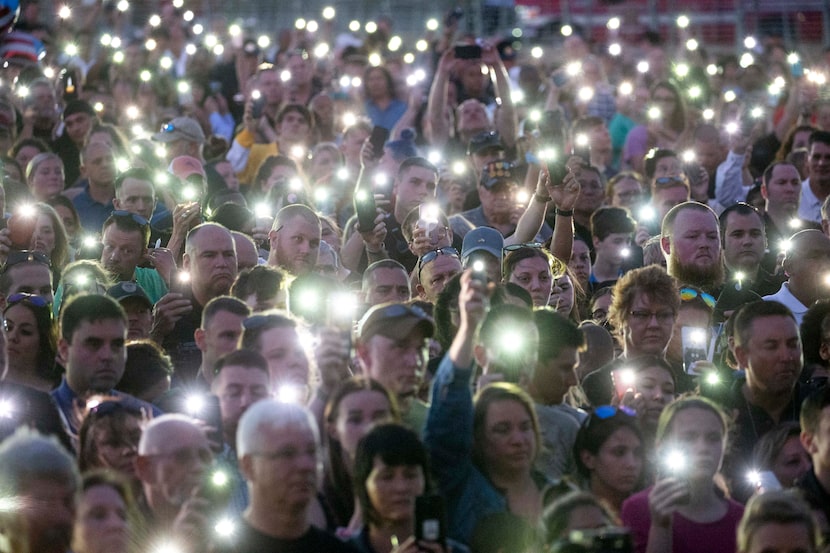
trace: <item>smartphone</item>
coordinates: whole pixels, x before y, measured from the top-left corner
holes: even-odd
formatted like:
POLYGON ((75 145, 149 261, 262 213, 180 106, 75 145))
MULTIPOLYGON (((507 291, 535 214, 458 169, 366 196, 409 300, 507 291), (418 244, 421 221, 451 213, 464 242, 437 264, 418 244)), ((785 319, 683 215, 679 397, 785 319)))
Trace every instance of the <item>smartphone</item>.
POLYGON ((709 340, 709 334, 708 329, 697 327, 685 326, 681 328, 681 339, 684 371, 688 374, 699 377, 699 373, 694 369, 694 363, 703 360, 709 360, 708 350, 709 340))
POLYGON ((252 117, 255 119, 259 119, 263 115, 265 104, 265 100, 264 96, 260 95, 260 97, 252 101, 252 117))
POLYGON ((547 164, 548 172, 549 170, 551 184, 555 186, 561 184, 566 176, 568 171, 564 160, 557 160, 547 164))
POLYGON ((377 215, 377 209, 374 197, 372 191, 362 190, 356 190, 353 197, 354 208, 357 215, 360 228, 364 233, 374 228, 377 215))
POLYGON ((479 259, 473 258, 469 264, 469 266, 472 270, 471 279, 486 284, 488 280, 485 261, 479 258, 479 259))
POLYGON ((446 540, 446 511, 443 496, 433 494, 420 496, 416 498, 415 509, 415 538, 419 541, 436 542, 444 544, 446 540))
POLYGON ((12 249, 21 250, 26 250, 30 249, 38 218, 35 212, 29 213, 28 211, 24 212, 16 209, 6 223, 9 230, 9 235, 12 249))
POLYGON ((379 159, 383 154, 383 150, 385 143, 389 140, 390 134, 389 129, 378 126, 374 126, 369 139, 373 149, 374 158, 379 159))
POLYGON ((471 60, 480 59, 482 54, 482 49, 480 45, 473 44, 475 45, 456 45, 454 48, 454 52, 455 58, 460 59, 464 59, 471 60))
POLYGON ((572 149, 572 155, 580 157, 584 162, 585 164, 590 165, 591 161, 591 149, 590 142, 586 141, 575 140, 572 149))
POLYGON ((636 389, 636 374, 634 370, 630 368, 618 368, 611 371, 611 375, 615 391, 616 396, 621 399, 629 389, 636 389))
POLYGON ((210 81, 209 86, 209 87, 211 94, 218 94, 221 92, 222 86, 221 82, 219 81, 210 81))

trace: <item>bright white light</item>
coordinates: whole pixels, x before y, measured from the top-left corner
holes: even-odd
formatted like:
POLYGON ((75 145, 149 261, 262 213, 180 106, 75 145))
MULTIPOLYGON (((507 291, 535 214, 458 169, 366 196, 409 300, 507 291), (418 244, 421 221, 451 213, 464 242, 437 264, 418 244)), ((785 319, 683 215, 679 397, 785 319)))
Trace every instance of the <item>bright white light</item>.
POLYGON ((620 28, 620 19, 617 17, 613 17, 608 20, 608 21, 606 25, 608 29, 612 30, 616 30, 620 28))
POLYGON ((521 89, 517 89, 510 92, 511 99, 514 104, 518 104, 524 101, 525 97, 524 93, 521 89))
POLYGON ((693 99, 696 99, 701 97, 703 92, 701 87, 698 85, 693 85, 693 86, 689 88, 688 93, 689 97, 693 99))
POLYGON ((626 96, 633 94, 633 86, 631 82, 627 81, 620 82, 619 89, 618 89, 620 94, 626 96))
POLYGON ((77 55, 78 53, 78 46, 73 43, 68 43, 65 47, 64 51, 68 56, 73 57, 77 55))
POLYGON ((647 111, 647 115, 648 119, 653 120, 659 120, 662 115, 660 108, 656 106, 651 106, 647 111))
POLYGON ((698 41, 693 38, 691 38, 686 41, 686 49, 690 51, 695 51, 698 49, 699 45, 698 41))
POLYGON ((196 23, 192 28, 192 32, 196 35, 201 35, 204 31, 204 27, 202 24, 196 23))
POLYGON ((322 13, 322 17, 327 20, 333 20, 336 14, 335 8, 331 6, 327 6, 323 8, 322 13))
POLYGON ((195 16, 193 11, 192 10, 188 10, 183 13, 182 17, 184 21, 189 22, 193 20, 195 16))
POLYGON ((608 46, 608 51, 611 56, 615 56, 615 57, 620 55, 622 51, 622 46, 618 43, 613 43, 608 46))
POLYGON ((464 175, 467 170, 467 166, 465 162, 458 160, 452 163, 452 172, 456 175, 464 175))
POLYGON ((735 92, 732 90, 728 90, 724 92, 723 97, 724 101, 729 103, 735 101, 737 97, 735 92))
POLYGON ((566 37, 570 36, 573 34, 573 30, 572 26, 568 25, 563 25, 560 30, 561 34, 566 37))
POLYGON ((718 69, 717 65, 713 64, 708 64, 706 68, 706 71, 708 75, 713 76, 717 75, 718 71, 718 69))
POLYGON ((316 58, 323 58, 327 56, 330 50, 328 43, 322 42, 317 44, 314 48, 313 52, 316 58))
POLYGON ((739 65, 743 68, 747 68, 754 63, 754 58, 751 53, 747 52, 741 55, 741 57, 739 61, 739 65))
POLYGON ((412 64, 415 60, 415 56, 413 53, 409 52, 403 56, 404 63, 408 64, 412 64))
POLYGON ((295 28, 299 30, 305 29, 307 23, 305 19, 301 18, 298 18, 295 22, 295 28))
POLYGON ((639 221, 651 221, 655 219, 657 214, 654 208, 650 204, 642 207, 639 211, 639 221))
POLYGON ((350 31, 355 32, 359 31, 361 26, 359 21, 355 20, 353 20, 349 23, 348 27, 350 31))
POLYGON ((6 399, 2 399, 0 402, 0 418, 11 418, 13 414, 14 410, 13 408, 13 404, 10 400, 6 399))
POLYGON ((690 70, 688 64, 682 63, 675 66, 675 74, 679 77, 684 78, 688 75, 690 70))
POLYGON ((684 163, 691 163, 695 161, 696 157, 694 150, 690 149, 686 149, 688 150, 683 151, 681 155, 682 159, 683 159, 684 163))
POLYGON ((58 17, 62 19, 69 19, 71 16, 71 9, 68 5, 63 5, 58 11, 58 17))
POLYGON ((377 24, 373 21, 369 21, 365 24, 364 28, 367 33, 371 34, 376 32, 377 30, 377 24))
POLYGON ((787 61, 790 65, 794 65, 800 62, 800 56, 795 52, 790 52, 787 57, 787 61))
POLYGON ((161 19, 159 15, 158 14, 154 14, 149 18, 148 23, 153 27, 158 27, 161 23, 161 19))
POLYGON ((319 26, 318 22, 314 20, 309 20, 307 23, 306 27, 306 31, 310 33, 314 33, 318 30, 319 26))
POLYGON ((382 58, 380 54, 376 52, 374 52, 369 54, 368 59, 370 65, 374 67, 380 66, 382 62, 382 58))
POLYGON ((214 531, 220 536, 225 538, 230 537, 234 534, 236 530, 236 526, 233 520, 228 518, 224 518, 219 520, 214 527, 214 531))
POLYGON ((648 62, 644 60, 640 60, 637 64, 636 68, 639 73, 646 73, 648 72, 650 67, 648 62))
POLYGON ((675 474, 684 470, 687 465, 687 460, 685 455, 680 450, 670 450, 664 458, 664 464, 669 471, 675 474))
POLYGON ((303 387, 291 384, 284 384, 279 386, 276 395, 277 401, 284 403, 293 403, 298 404, 302 403, 305 397, 305 391, 303 387))
POLYGON ((257 39, 257 44, 261 49, 265 49, 269 47, 271 42, 270 43, 270 38, 266 35, 260 35, 257 39))
POLYGON ((587 86, 580 88, 578 92, 578 97, 580 101, 587 103, 593 98, 594 94, 594 88, 587 86))
POLYGON ((127 171, 131 165, 129 159, 122 157, 116 158, 116 167, 119 173, 127 171))
POLYGON ((351 78, 351 86, 356 88, 361 86, 362 84, 362 78, 356 76, 351 78))
POLYGON ((531 50, 531 56, 535 59, 539 59, 543 57, 544 53, 543 49, 539 46, 534 46, 531 50))
POLYGON ((709 372, 706 377, 706 382, 710 385, 716 385, 720 383, 720 378, 716 372, 709 372))
POLYGON ((347 168, 343 167, 339 168, 336 173, 337 178, 341 180, 345 180, 349 178, 349 172, 347 168))
POLYGON ((426 21, 426 28, 431 31, 436 31, 439 27, 439 23, 437 19, 433 18, 430 19, 426 21))
POLYGON ((163 69, 168 70, 173 66, 173 60, 169 56, 165 56, 160 59, 159 64, 163 69))
POLYGON ((190 86, 188 82, 184 81, 179 81, 177 84, 177 91, 181 94, 185 94, 189 92, 190 90, 190 86))
POLYGON ((730 122, 725 125, 725 129, 728 134, 734 134, 738 132, 739 128, 739 124, 737 122, 731 121, 733 122, 730 122))
POLYGON ((571 62, 566 65, 565 70, 568 75, 572 77, 578 75, 582 68, 581 66, 581 62, 575 61, 576 62, 571 62))
POLYGON ((421 39, 416 42, 415 48, 420 52, 425 52, 428 48, 428 43, 425 39, 421 39))
POLYGON ((427 158, 432 164, 437 165, 442 159, 442 155, 440 151, 436 150, 432 150, 427 153, 427 158))
POLYGON ((394 52, 399 50, 402 44, 402 40, 400 36, 394 35, 396 36, 391 37, 389 41, 387 46, 390 51, 394 52))
POLYGON ((291 76, 291 71, 287 69, 285 69, 280 72, 280 80, 283 82, 287 82, 291 80, 292 74, 291 76))
POLYGON ((747 36, 744 40, 744 44, 745 48, 750 50, 754 49, 757 45, 757 43, 756 39, 752 36, 747 36))
POLYGON ((705 120, 709 121, 713 119, 714 119, 715 114, 714 110, 710 108, 707 108, 703 110, 702 115, 705 120))
POLYGON ((242 32, 242 31, 241 27, 237 24, 233 24, 228 28, 228 32, 230 36, 235 37, 240 36, 242 32))
POLYGON ((676 23, 679 28, 684 28, 684 29, 688 27, 690 23, 690 20, 688 16, 684 15, 679 15, 676 20, 676 23))
POLYGON ((202 412, 205 407, 205 403, 204 398, 200 395, 196 394, 192 394, 185 399, 185 407, 186 411, 192 415, 196 415, 202 412))
POLYGON ((128 0, 120 0, 117 4, 117 9, 122 12, 126 12, 129 8, 130 6, 128 0))

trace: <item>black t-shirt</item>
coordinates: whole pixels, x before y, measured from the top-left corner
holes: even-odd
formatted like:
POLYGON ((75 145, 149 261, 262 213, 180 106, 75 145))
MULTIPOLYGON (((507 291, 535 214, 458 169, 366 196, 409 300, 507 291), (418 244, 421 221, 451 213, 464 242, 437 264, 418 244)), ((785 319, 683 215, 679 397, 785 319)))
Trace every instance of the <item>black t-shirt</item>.
POLYGON ((311 526, 307 532, 299 538, 290 540, 277 538, 263 533, 249 525, 247 521, 239 520, 240 527, 231 543, 216 543, 212 549, 215 553, 359 553, 354 547, 321 530, 311 526))

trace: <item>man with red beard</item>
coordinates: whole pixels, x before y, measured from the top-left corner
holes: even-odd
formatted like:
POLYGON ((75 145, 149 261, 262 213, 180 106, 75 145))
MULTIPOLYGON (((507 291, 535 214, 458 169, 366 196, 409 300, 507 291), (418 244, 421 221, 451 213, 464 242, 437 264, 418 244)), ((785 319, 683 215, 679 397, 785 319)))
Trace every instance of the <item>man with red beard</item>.
POLYGON ((200 366, 201 353, 194 339, 194 331, 200 327, 203 307, 213 298, 228 294, 231 286, 237 275, 237 260, 234 240, 230 231, 222 225, 215 223, 204 223, 193 228, 187 235, 183 260, 183 271, 171 286, 173 291, 161 298, 155 307, 152 337, 163 346, 174 362, 176 377, 186 383, 191 381, 196 375, 200 366))
POLYGON ((301 204, 292 204, 284 207, 278 212, 269 235, 270 244, 269 265, 277 267, 295 277, 310 273, 316 265, 319 251, 322 229, 319 217, 309 208, 301 204))
POLYGON ((717 297, 723 282, 723 266, 721 256, 720 226, 717 216, 708 206, 695 202, 684 202, 671 209, 666 215, 662 224, 661 246, 667 261, 668 273, 682 284, 695 286, 717 297))

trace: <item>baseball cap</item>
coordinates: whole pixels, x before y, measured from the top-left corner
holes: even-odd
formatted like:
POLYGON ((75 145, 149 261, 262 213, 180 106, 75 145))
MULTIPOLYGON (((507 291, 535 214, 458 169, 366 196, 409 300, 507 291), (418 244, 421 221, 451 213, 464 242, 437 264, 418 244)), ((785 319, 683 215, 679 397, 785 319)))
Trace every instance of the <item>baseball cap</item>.
POLYGON ((503 183, 512 184, 516 184, 514 173, 514 167, 512 163, 505 161, 493 161, 486 165, 482 172, 480 184, 489 190, 498 184, 503 183))
POLYGON ((163 124, 160 131, 152 136, 152 140, 160 142, 167 143, 179 140, 187 140, 192 142, 205 143, 205 134, 198 122, 190 117, 176 117, 167 123, 163 124))
POLYGON ((206 173, 200 161, 191 156, 178 156, 172 160, 168 168, 168 172, 173 174, 183 181, 192 175, 197 174, 206 179, 206 173))
POLYGON ((79 113, 85 113, 91 116, 95 116, 96 113, 93 107, 87 102, 83 100, 70 100, 67 104, 63 111, 62 116, 64 120, 70 116, 79 113))
POLYGON ((473 136, 468 143, 467 155, 477 154, 487 149, 491 149, 493 148, 501 150, 505 149, 501 142, 499 133, 494 131, 484 131, 473 136))
POLYGON ((462 262, 466 262, 469 256, 478 251, 484 251, 493 255, 501 261, 504 243, 503 235, 495 229, 490 227, 477 227, 466 233, 463 240, 461 256, 462 262))
POLYGON ((127 298, 137 298, 144 301, 151 310, 153 307, 153 303, 141 286, 136 283, 128 281, 122 281, 107 289, 107 295, 115 299, 120 303, 127 298))
POLYGON ((401 303, 385 303, 371 307, 358 323, 357 335, 359 340, 364 341, 378 334, 394 339, 400 339, 408 337, 415 328, 422 328, 426 337, 431 337, 434 333, 434 321, 419 307, 401 303))

